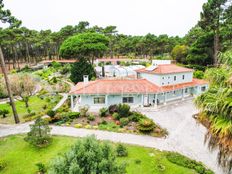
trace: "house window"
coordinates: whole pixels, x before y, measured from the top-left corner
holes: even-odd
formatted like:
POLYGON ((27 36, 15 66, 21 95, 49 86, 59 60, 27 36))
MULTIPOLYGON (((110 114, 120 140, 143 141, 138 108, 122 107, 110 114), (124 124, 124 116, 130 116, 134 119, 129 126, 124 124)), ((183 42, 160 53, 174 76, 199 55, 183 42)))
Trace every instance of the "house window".
POLYGON ((123 103, 134 103, 134 98, 132 97, 123 97, 123 103))
POLYGON ((94 97, 94 104, 105 104, 105 97, 94 97))
POLYGON ((185 93, 188 93, 188 88, 186 88, 185 91, 185 93))
POLYGON ((164 77, 161 78, 164 79, 164 77))
POLYGON ((201 86, 201 90, 203 93, 206 89, 206 87, 204 85, 202 88, 201 86))
POLYGON ((174 94, 176 94, 176 91, 173 91, 174 94))
POLYGON ((176 81, 176 76, 174 76, 174 81, 176 81))
POLYGON ((161 84, 164 85, 164 83, 161 84))
POLYGON ((182 75, 182 79, 184 80, 185 79, 185 75, 182 75))

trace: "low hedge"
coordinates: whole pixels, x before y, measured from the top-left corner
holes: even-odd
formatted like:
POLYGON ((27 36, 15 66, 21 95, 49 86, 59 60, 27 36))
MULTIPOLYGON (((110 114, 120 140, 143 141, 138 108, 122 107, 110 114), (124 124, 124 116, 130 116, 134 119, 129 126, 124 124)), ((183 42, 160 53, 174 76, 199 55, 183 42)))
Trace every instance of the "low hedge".
POLYGON ((195 170, 197 173, 202 174, 214 174, 214 172, 212 170, 208 169, 201 163, 194 160, 190 159, 189 158, 177 153, 169 152, 167 152, 166 157, 170 162, 180 166, 195 170))

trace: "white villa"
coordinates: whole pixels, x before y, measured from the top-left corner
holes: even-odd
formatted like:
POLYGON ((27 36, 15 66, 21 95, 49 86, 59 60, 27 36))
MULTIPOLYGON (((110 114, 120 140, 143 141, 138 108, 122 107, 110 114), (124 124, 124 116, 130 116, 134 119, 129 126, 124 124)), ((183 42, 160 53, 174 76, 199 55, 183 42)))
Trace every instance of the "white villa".
POLYGON ((183 99, 187 97, 192 96, 198 95, 205 91, 208 87, 208 83, 206 81, 193 78, 193 70, 188 68, 181 67, 174 64, 171 64, 171 60, 154 60, 151 67, 136 70, 137 74, 137 78, 131 79, 100 79, 93 81, 88 81, 88 75, 84 76, 84 81, 79 83, 70 91, 71 99, 71 108, 77 111, 79 106, 89 105, 91 107, 106 107, 114 104, 125 103, 130 105, 134 107, 156 106, 160 104, 166 104, 166 102, 176 100, 183 99))

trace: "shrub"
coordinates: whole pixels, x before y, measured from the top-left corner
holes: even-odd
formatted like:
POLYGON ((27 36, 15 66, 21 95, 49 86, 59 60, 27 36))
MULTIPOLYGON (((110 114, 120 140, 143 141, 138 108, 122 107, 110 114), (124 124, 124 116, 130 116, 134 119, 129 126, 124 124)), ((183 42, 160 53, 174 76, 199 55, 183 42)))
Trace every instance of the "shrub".
POLYGON ((80 115, 80 113, 78 112, 68 112, 67 115, 70 119, 74 119, 79 117, 80 115))
POLYGON ((153 131, 154 127, 155 127, 155 123, 150 119, 142 119, 141 121, 140 119, 138 126, 138 130, 142 132, 149 132, 153 131))
POLYGON ((45 165, 42 163, 37 163, 36 165, 38 169, 39 174, 45 174, 47 170, 45 165))
POLYGON ((118 144, 116 148, 117 156, 120 157, 124 157, 128 156, 128 152, 127 148, 123 145, 122 144, 118 144))
POLYGON ((47 122, 41 118, 37 118, 34 124, 30 125, 30 132, 28 132, 26 137, 25 140, 26 141, 35 146, 40 147, 48 145, 51 141, 50 131, 51 129, 49 127, 47 122))
POLYGON ((86 118, 90 121, 94 121, 95 119, 95 115, 91 114, 86 118))
POLYGON ((132 112, 132 114, 129 118, 130 121, 138 122, 142 119, 146 118, 147 117, 142 114, 138 112, 132 112))
POLYGON ((50 174, 61 174, 65 173, 88 174, 96 173, 115 174, 122 174, 126 173, 126 166, 119 163, 116 158, 116 154, 111 145, 105 142, 101 143, 97 141, 95 137, 86 137, 88 138, 79 139, 71 149, 63 155, 60 155, 57 159, 53 160, 48 172, 50 174))
POLYGON ((51 117, 52 119, 56 114, 56 112, 52 110, 48 110, 50 111, 47 111, 47 115, 51 117))
POLYGON ((135 162, 135 164, 141 164, 141 160, 140 159, 136 159, 135 162))
POLYGON ((110 105, 108 109, 109 113, 112 114, 118 111, 117 107, 119 106, 115 105, 110 105))
POLYGON ((168 160, 169 161, 180 166, 182 166, 190 169, 194 169, 197 173, 204 174, 214 174, 214 172, 206 168, 205 167, 203 164, 194 160, 190 159, 189 158, 177 153, 169 152, 167 152, 166 157, 168 160))
POLYGON ((86 106, 81 106, 79 107, 80 115, 80 116, 84 117, 87 116, 87 113, 89 109, 89 106, 85 105, 86 106))
POLYGON ((1 114, 4 119, 7 115, 8 113, 9 115, 9 110, 5 109, 1 109, 0 112, 0 116, 1 114))
POLYGON ((196 70, 196 72, 195 70, 193 74, 194 78, 203 79, 204 77, 204 72, 200 70, 196 70))
POLYGON ((5 161, 0 160, 0 171, 2 171, 7 165, 5 161))
POLYGON ((117 113, 113 113, 112 117, 116 120, 119 120, 120 118, 119 114, 117 113))
POLYGON ((108 116, 107 115, 108 109, 103 107, 103 109, 102 107, 99 111, 99 115, 102 117, 108 116))
POLYGON ((107 125, 107 121, 103 120, 102 121, 100 124, 107 125))
POLYGON ((121 119, 121 117, 128 117, 130 113, 130 106, 126 104, 119 104, 118 107, 118 113, 121 119))
POLYGON ((120 125, 121 127, 125 126, 129 123, 129 119, 127 118, 122 118, 118 121, 120 121, 120 125))

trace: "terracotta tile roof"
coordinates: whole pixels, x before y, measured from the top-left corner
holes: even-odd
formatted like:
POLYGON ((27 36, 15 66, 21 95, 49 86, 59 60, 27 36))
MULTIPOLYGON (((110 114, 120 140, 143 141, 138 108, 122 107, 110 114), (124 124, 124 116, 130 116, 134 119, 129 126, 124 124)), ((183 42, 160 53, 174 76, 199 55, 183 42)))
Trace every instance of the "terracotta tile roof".
POLYGON ((195 86, 207 84, 207 82, 203 80, 195 79, 194 78, 192 82, 174 85, 172 85, 160 87, 150 82, 145 79, 136 79, 132 80, 126 79, 109 79, 105 80, 101 80, 91 81, 86 84, 83 82, 78 83, 75 87, 71 89, 70 94, 141 94, 152 93, 150 94, 165 92, 188 87, 193 87, 195 86))
POLYGON ((179 84, 174 85, 162 86, 162 91, 167 92, 167 91, 171 91, 179 89, 183 89, 184 88, 197 86, 201 85, 205 85, 209 83, 207 81, 193 78, 193 81, 191 82, 179 84))
POLYGON ((161 64, 163 65, 158 65, 157 68, 155 68, 154 70, 150 71, 145 69, 147 68, 139 69, 141 70, 136 70, 137 72, 141 72, 153 74, 167 74, 176 73, 189 72, 193 72, 193 69, 191 69, 175 65, 176 64, 161 64))
POLYGON ((148 81, 144 79, 136 79, 132 80, 128 79, 114 79, 108 80, 110 79, 104 80, 106 79, 102 80, 91 81, 86 84, 83 82, 78 83, 70 92, 72 94, 128 94, 147 93, 153 93, 159 89, 159 87, 148 81))
POLYGON ((78 60, 72 59, 68 60, 62 59, 64 60, 59 60, 53 59, 55 60, 45 60, 41 62, 44 63, 52 63, 53 61, 61 63, 74 63, 78 60))

